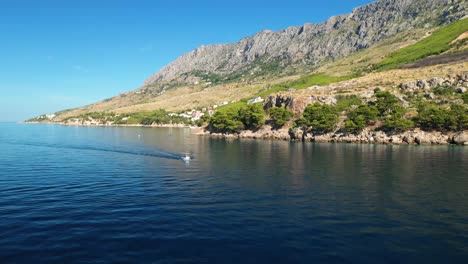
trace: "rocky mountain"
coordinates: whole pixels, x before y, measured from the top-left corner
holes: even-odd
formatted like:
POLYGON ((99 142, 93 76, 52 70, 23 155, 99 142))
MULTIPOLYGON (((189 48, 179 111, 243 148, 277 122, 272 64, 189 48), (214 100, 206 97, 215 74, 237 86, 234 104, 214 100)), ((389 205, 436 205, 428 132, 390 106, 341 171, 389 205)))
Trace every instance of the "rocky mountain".
POLYGON ((147 79, 140 90, 151 93, 172 87, 173 83, 184 84, 199 83, 205 76, 205 81, 214 78, 224 80, 247 73, 253 74, 266 69, 273 70, 283 69, 291 65, 304 65, 313 66, 328 59, 339 58, 369 47, 376 43, 402 32, 416 28, 431 27, 451 22, 466 16, 468 8, 466 0, 382 0, 355 9, 349 14, 332 17, 323 23, 319 24, 307 24, 275 32, 266 30, 249 37, 242 39, 238 43, 202 46, 182 56, 147 79))
MULTIPOLYGON (((202 46, 180 57, 148 78, 140 88, 83 107, 57 112, 53 122, 59 122, 91 113, 124 113, 147 112, 162 109, 169 111, 182 111, 188 109, 202 109, 227 101, 232 102, 291 88, 291 81, 310 82, 309 77, 318 85, 344 79, 354 78, 367 72, 393 52, 431 38, 441 25, 451 24, 467 16, 468 4, 467 0, 382 0, 354 9, 350 14, 335 16, 320 24, 307 24, 274 32, 266 30, 242 39, 237 43, 202 46)), ((467 50, 462 27, 456 30, 459 34, 451 37, 461 39, 451 52, 467 50)), ((357 87, 352 87, 349 92, 357 92, 357 87)), ((432 44, 441 46, 440 39, 432 44)), ((425 46, 420 52, 433 46, 425 46)))

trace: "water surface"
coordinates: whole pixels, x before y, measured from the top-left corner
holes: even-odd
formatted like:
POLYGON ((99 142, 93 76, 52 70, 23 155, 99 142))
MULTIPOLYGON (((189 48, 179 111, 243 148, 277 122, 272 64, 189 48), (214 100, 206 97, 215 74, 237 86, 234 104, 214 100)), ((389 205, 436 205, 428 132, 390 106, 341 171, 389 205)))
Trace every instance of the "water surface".
POLYGON ((294 143, 280 141, 226 140, 191 135, 190 129, 146 128, 67 127, 48 125, 27 125, 3 123, 0 128, 0 263, 11 263, 285 263, 464 263, 468 257, 468 148, 456 146, 403 146, 294 143), (190 150, 195 159, 188 164, 180 160, 180 153, 190 150))

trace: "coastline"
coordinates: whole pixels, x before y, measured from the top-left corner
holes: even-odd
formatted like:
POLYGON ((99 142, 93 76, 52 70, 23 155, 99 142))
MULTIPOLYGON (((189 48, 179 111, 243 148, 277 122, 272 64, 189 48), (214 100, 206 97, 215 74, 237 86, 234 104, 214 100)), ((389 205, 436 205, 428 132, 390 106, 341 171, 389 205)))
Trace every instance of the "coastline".
POLYGON ((276 140, 303 142, 332 143, 378 144, 407 145, 459 145, 468 146, 468 130, 444 133, 437 131, 427 132, 418 128, 405 132, 394 134, 388 134, 382 131, 373 131, 366 128, 358 135, 335 132, 324 134, 315 134, 299 129, 274 129, 270 126, 266 125, 255 131, 249 130, 245 130, 239 133, 216 133, 208 131, 205 127, 200 127, 183 124, 155 124, 151 125, 133 124, 91 124, 66 123, 58 122, 21 122, 27 124, 50 124, 66 126, 93 127, 136 127, 159 128, 190 128, 194 135, 214 137, 214 138, 243 139, 276 140))
POLYGON ((171 128, 190 128, 192 129, 199 128, 201 127, 187 125, 185 124, 155 124, 151 125, 135 124, 87 124, 75 123, 53 122, 39 122, 35 121, 29 122, 23 122, 25 121, 19 123, 28 124, 47 124, 56 125, 67 126, 88 127, 138 127, 159 128, 165 128, 163 127, 171 128))
POLYGON ((300 129, 294 129, 290 130, 286 129, 273 130, 270 126, 266 126, 256 131, 246 130, 236 134, 212 133, 203 129, 197 135, 225 138, 243 138, 269 140, 281 140, 303 142, 332 143, 378 144, 407 145, 459 145, 468 146, 468 130, 444 133, 436 131, 428 132, 418 128, 401 133, 393 134, 388 134, 382 131, 372 131, 367 128, 357 135, 352 134, 348 135, 340 132, 335 132, 324 134, 319 134, 315 135, 309 132, 303 131, 300 129))

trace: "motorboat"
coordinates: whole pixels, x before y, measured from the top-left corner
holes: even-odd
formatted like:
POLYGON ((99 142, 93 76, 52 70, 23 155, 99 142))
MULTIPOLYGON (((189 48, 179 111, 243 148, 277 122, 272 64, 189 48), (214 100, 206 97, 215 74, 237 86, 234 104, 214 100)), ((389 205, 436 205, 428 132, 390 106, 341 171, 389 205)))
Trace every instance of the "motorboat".
POLYGON ((183 154, 185 155, 180 158, 185 161, 190 161, 191 160, 190 153, 187 152, 183 154))

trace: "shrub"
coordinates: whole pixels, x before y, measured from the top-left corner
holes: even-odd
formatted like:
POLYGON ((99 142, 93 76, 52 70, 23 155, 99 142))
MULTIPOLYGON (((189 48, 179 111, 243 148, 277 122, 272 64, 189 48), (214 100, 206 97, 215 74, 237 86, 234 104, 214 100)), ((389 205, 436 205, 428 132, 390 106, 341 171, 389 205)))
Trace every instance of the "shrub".
POLYGON ((401 132, 405 131, 414 127, 414 121, 403 117, 407 111, 405 107, 400 104, 398 98, 394 95, 387 91, 382 91, 377 88, 374 92, 377 99, 374 104, 379 113, 381 119, 384 123, 382 127, 384 131, 391 132, 401 132))
POLYGON ((274 107, 270 109, 270 113, 269 114, 273 124, 276 127, 281 127, 292 118, 293 114, 290 110, 280 107, 274 107))
POLYGON ((237 132, 245 128, 243 124, 239 119, 238 113, 233 111, 218 111, 211 117, 210 121, 210 125, 213 131, 216 132, 237 132))
POLYGON ((133 116, 129 118, 126 122, 126 124, 141 124, 142 119, 141 119, 137 117, 133 117, 133 116))
POLYGON ((239 132, 244 129, 255 129, 259 127, 264 124, 265 113, 261 105, 262 104, 251 104, 253 105, 237 104, 239 105, 219 109, 210 119, 210 124, 211 129, 215 132, 222 132, 224 133, 229 132, 233 133, 239 132))
POLYGON ((324 133, 333 131, 335 129, 339 119, 338 118, 336 107, 323 104, 315 103, 311 105, 309 105, 305 108, 303 116, 307 126, 312 127, 312 131, 318 133, 324 133))
POLYGON ((450 118, 450 114, 448 110, 442 109, 434 105, 428 105, 421 109, 420 109, 419 113, 416 119, 418 124, 421 129, 426 130, 444 130, 449 127, 451 122, 450 118))
POLYGON ((361 132, 365 127, 365 123, 360 120, 346 120, 345 122, 344 131, 345 133, 350 134, 357 134, 361 132))
POLYGON ((453 120, 453 123, 451 128, 455 130, 463 130, 468 129, 468 107, 464 105, 454 104, 452 104, 450 108, 450 114, 453 120))
POLYGON ((394 132, 398 133, 406 131, 410 129, 414 128, 414 123, 412 120, 403 118, 391 118, 393 119, 388 119, 384 121, 383 130, 389 132, 394 132))
POLYGON ((242 107, 238 112, 240 120, 247 129, 255 129, 260 127, 260 126, 264 124, 265 112, 261 105, 262 104, 251 104, 244 107, 242 107))
POLYGON ((376 99, 375 106, 379 112, 382 118, 383 117, 401 115, 401 117, 404 113, 404 112, 402 108, 399 104, 398 98, 394 95, 387 91, 382 91, 378 89, 374 90, 376 99))
POLYGON ((361 132, 366 126, 374 124, 379 114, 377 107, 368 105, 360 105, 348 114, 348 119, 345 123, 344 131, 347 133, 354 133, 356 134, 361 132))
POLYGON ((449 130, 462 130, 468 128, 468 107, 462 105, 456 104, 452 104, 449 109, 443 109, 435 105, 429 104, 423 104, 419 106, 419 114, 415 119, 421 129, 428 130, 448 131, 449 130))

